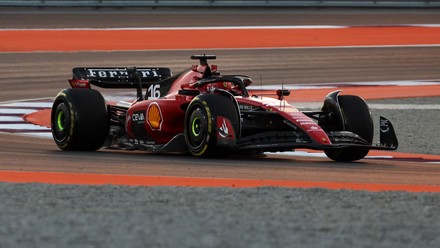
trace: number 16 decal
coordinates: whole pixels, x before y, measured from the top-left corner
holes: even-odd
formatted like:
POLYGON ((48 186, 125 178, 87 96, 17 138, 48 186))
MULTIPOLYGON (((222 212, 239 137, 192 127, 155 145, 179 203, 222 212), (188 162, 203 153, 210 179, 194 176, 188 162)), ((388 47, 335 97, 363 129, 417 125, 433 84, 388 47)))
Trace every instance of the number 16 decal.
POLYGON ((148 87, 148 98, 151 99, 157 99, 161 97, 160 89, 160 85, 158 84, 153 84, 148 87))

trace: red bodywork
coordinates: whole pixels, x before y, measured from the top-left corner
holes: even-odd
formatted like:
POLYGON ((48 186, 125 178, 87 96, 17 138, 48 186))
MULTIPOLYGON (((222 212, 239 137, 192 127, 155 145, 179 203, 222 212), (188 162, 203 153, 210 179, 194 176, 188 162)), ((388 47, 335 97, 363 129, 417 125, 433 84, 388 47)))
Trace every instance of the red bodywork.
MULTIPOLYGON (((180 95, 178 90, 199 90, 201 94, 211 91, 213 87, 221 88, 229 90, 240 90, 235 88, 229 83, 219 83, 207 84, 199 87, 194 84, 203 77, 207 69, 214 74, 218 67, 214 65, 195 65, 189 70, 184 72, 174 81, 165 97, 157 99, 150 99, 136 102, 128 109, 126 120, 126 131, 129 137, 133 139, 142 139, 148 136, 152 138, 152 144, 164 144, 168 142, 177 135, 183 133, 185 112, 186 108, 195 96, 180 95), (144 130, 139 129, 138 124, 143 125, 144 130)), ((330 145, 331 143, 329 138, 323 129, 311 119, 283 100, 278 100, 274 98, 251 96, 247 97, 241 96, 236 96, 237 104, 242 104, 256 106, 271 112, 275 112, 302 129, 313 139, 315 143, 323 145, 330 145)))
POLYGON ((73 68, 73 79, 68 81, 72 87, 80 89, 64 90, 56 97, 51 117, 54 140, 62 150, 95 150, 103 147, 130 150, 144 150, 156 152, 175 152, 190 153, 197 157, 218 156, 237 153, 244 154, 260 154, 264 152, 290 151, 297 148, 323 150, 328 157, 336 161, 352 161, 364 158, 370 149, 383 150, 396 150, 399 144, 391 122, 384 117, 380 116, 380 143, 373 144, 373 123, 367 103, 360 96, 346 95, 339 95, 340 90, 330 92, 325 98, 321 109, 317 111, 300 111, 285 101, 283 97, 290 94, 289 90, 283 88, 277 90, 273 98, 250 94, 247 87, 253 80, 246 75, 220 75, 216 65, 208 65, 208 59, 215 59, 216 55, 191 55, 191 59, 198 59, 200 63, 172 77, 171 69, 164 67, 81 67, 73 68), (99 91, 91 89, 91 85, 103 88, 136 88, 136 100, 129 103, 121 101, 116 103, 107 102, 99 91))

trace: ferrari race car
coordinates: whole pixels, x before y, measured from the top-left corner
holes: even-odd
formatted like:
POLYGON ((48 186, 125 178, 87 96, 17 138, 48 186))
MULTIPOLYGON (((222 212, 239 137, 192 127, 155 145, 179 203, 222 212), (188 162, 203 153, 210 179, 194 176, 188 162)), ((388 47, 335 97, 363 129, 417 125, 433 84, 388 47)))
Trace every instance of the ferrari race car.
POLYGON ((370 149, 391 150, 397 149, 398 143, 392 124, 388 119, 380 116, 380 143, 373 145, 373 123, 368 106, 362 98, 352 95, 340 95, 340 91, 331 92, 325 97, 321 111, 300 111, 283 98, 291 93, 285 89, 277 90, 273 98, 250 94, 247 88, 253 81, 246 75, 220 75, 216 65, 209 65, 208 60, 216 59, 216 55, 192 55, 192 59, 199 60, 199 64, 172 77, 169 68, 100 68, 73 68, 73 79, 69 80, 71 88, 62 90, 55 98, 51 114, 51 126, 53 137, 58 147, 63 150, 74 150, 91 151, 103 148, 131 150, 145 150, 155 152, 176 152, 189 153, 197 157, 220 156, 231 154, 257 154, 265 152, 290 151, 297 148, 305 148, 324 151, 329 158, 336 161, 352 161, 364 158, 370 149), (137 90, 137 99, 131 102, 107 102, 99 91, 91 89, 91 85, 103 88, 132 88, 137 90))

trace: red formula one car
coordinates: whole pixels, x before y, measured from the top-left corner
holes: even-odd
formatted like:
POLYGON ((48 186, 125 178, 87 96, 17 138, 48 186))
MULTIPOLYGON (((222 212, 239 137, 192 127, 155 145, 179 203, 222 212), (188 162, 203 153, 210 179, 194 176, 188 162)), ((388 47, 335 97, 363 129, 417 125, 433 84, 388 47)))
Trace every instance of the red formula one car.
POLYGON ((340 91, 331 92, 327 96, 320 111, 302 112, 282 99, 291 92, 284 89, 276 91, 277 97, 272 98, 249 94, 246 87, 253 82, 249 77, 241 75, 221 75, 217 70, 217 66, 208 64, 208 59, 215 59, 215 55, 195 55, 190 58, 200 61, 199 65, 194 65, 189 69, 172 76, 169 68, 73 68, 73 79, 69 81, 72 88, 62 90, 57 96, 53 104, 51 122, 53 137, 58 147, 64 150, 96 150, 102 147, 131 150, 146 150, 156 152, 177 152, 190 153, 197 157, 231 154, 248 154, 281 151, 291 151, 296 148, 306 148, 324 151, 329 158, 338 161, 351 161, 364 158, 370 149, 396 150, 399 145, 392 125, 385 117, 380 117, 380 144, 373 144, 373 124, 368 106, 361 97, 350 95, 339 95, 340 91), (107 103, 99 91, 91 89, 91 85, 106 88, 137 88, 137 100, 130 102, 107 103))

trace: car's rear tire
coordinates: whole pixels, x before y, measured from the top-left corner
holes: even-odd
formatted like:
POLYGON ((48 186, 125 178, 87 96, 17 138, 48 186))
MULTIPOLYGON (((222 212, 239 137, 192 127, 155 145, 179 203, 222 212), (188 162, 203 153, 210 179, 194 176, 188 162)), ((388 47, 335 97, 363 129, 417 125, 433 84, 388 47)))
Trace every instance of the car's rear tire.
MULTIPOLYGON (((345 127, 339 127, 339 130, 333 130, 336 131, 349 131, 358 135, 370 144, 372 144, 374 132, 374 128, 369 108, 365 101, 360 97, 352 95, 343 95, 338 97, 338 99, 342 114, 342 124, 343 122, 345 127)), ((337 161, 344 161, 346 162, 358 160, 364 158, 368 153, 370 149, 350 148, 344 148, 342 149, 328 149, 324 150, 325 154, 331 159, 337 161)))
POLYGON ((58 94, 53 104, 51 115, 51 124, 52 134, 55 142, 60 149, 65 150, 94 151, 101 148, 108 134, 109 127, 105 100, 98 91, 91 89, 65 89, 58 94))
POLYGON ((238 137, 240 128, 240 119, 238 110, 232 99, 222 95, 212 94, 205 94, 195 97, 188 107, 185 115, 184 130, 185 141, 189 151, 193 155, 199 157, 204 157, 219 156, 227 154, 228 150, 226 147, 217 147, 217 139, 216 120, 218 116, 224 117, 230 121, 234 129, 235 137, 238 137))

